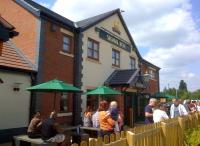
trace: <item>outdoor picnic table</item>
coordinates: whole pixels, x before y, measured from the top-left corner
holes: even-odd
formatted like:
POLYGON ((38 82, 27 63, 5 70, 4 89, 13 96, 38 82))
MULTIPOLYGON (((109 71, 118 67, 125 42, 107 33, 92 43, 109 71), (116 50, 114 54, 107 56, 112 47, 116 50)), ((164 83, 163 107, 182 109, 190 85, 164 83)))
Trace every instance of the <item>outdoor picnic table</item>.
POLYGON ((100 128, 89 127, 81 126, 80 129, 82 131, 88 134, 89 134, 89 136, 93 138, 97 138, 100 132, 100 128))
POLYGON ((59 128, 63 129, 65 131, 72 131, 77 129, 77 126, 73 126, 67 125, 63 124, 65 125, 59 125, 59 128))

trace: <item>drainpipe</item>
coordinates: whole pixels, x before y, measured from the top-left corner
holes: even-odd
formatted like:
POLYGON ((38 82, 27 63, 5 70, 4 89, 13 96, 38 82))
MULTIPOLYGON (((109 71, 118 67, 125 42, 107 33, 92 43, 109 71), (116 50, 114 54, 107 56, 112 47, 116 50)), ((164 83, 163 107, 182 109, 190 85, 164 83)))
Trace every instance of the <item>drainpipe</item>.
MULTIPOLYGON (((83 35, 81 31, 79 30, 77 30, 75 34, 75 41, 74 60, 74 85, 79 88, 83 87, 82 86, 82 81, 81 83, 82 77, 82 68, 83 70, 82 61, 82 39, 83 35)), ((73 125, 75 125, 76 126, 81 124, 82 123, 81 116, 81 111, 82 113, 81 106, 82 101, 81 98, 81 93, 76 93, 74 94, 73 103, 73 125)))
MULTIPOLYGON (((36 108, 36 94, 32 92, 31 91, 30 100, 30 108, 29 117, 29 121, 31 121, 33 115, 36 111, 35 112, 36 108)), ((35 85, 36 81, 36 75, 34 73, 30 73, 31 82, 31 86, 35 85)))

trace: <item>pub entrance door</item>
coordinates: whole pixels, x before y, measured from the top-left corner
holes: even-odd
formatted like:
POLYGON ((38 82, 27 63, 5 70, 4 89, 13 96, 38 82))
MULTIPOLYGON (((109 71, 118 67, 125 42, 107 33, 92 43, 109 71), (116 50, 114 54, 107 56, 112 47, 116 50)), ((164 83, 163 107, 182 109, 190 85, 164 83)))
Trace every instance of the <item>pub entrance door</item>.
POLYGON ((125 119, 124 117, 125 121, 124 120, 126 126, 127 125, 131 127, 135 126, 134 125, 134 123, 139 122, 144 122, 144 111, 145 107, 148 103, 148 98, 145 97, 147 96, 142 94, 130 92, 127 92, 123 95, 125 95, 125 106, 124 111, 125 109, 124 113, 125 119))

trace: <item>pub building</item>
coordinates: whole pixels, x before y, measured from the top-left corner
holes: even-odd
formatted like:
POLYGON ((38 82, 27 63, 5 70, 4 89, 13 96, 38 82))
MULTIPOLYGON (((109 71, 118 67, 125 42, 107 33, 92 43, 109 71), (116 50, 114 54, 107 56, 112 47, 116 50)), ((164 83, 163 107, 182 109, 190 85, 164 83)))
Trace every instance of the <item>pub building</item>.
MULTIPOLYGON (((141 56, 133 40, 119 9, 117 9, 112 11, 105 13, 80 21, 76 23, 82 37, 82 45, 80 49, 79 49, 82 53, 81 73, 82 77, 81 79, 82 89, 86 92, 91 90, 97 87, 102 85, 106 85, 111 87, 120 91, 125 94, 119 95, 111 95, 103 97, 106 101, 116 100, 118 103, 119 109, 124 113, 125 117, 125 125, 131 125, 138 121, 143 120, 144 116, 144 107, 148 100, 150 96, 145 95, 151 95, 151 93, 143 93, 149 85, 149 80, 147 75, 146 77, 146 72, 142 72, 141 65, 144 64, 144 60, 141 56)), ((81 106, 82 108, 82 112, 84 112, 87 106, 91 106, 93 110, 97 110, 98 106, 98 96, 91 96, 81 95, 82 102, 81 106)), ((160 80, 155 80, 158 82, 160 80)), ((157 90, 154 92, 158 92, 157 90)))
MULTIPOLYGON (((19 36, 11 39, 29 61, 34 68, 35 73, 31 76, 31 83, 34 85, 54 79, 62 80, 75 86, 80 88, 85 92, 102 85, 107 85, 124 93, 125 94, 114 96, 106 96, 108 101, 115 100, 118 102, 120 110, 125 114, 125 124, 130 125, 144 117, 143 111, 144 107, 142 103, 143 99, 148 100, 151 94, 152 90, 147 90, 149 83, 145 78, 146 71, 141 70, 141 65, 148 66, 144 68, 156 68, 155 76, 159 77, 159 70, 156 66, 144 61, 140 54, 128 29, 119 9, 107 12, 78 22, 74 22, 30 0, 14 0, 10 1, 2 1, 0 7, 0 12, 3 17, 14 25, 16 29, 20 34, 19 36)), ((89 96, 78 94, 58 94, 56 100, 56 110, 59 114, 59 122, 63 124, 72 125, 79 125, 82 121, 81 117, 87 106, 92 106, 96 110, 98 106, 98 98, 95 96, 89 96)), ((32 93, 30 96, 30 117, 36 110, 40 110, 46 118, 52 109, 53 101, 52 94, 48 93, 32 93)), ((159 78, 155 82, 154 86, 159 86, 159 78)), ((159 90, 159 87, 153 89, 159 90)))

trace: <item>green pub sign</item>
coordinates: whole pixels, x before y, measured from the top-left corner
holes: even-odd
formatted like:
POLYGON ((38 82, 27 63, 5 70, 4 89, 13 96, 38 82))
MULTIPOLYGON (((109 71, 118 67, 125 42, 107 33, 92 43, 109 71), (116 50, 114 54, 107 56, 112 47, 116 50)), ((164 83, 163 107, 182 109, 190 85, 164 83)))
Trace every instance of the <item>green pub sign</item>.
POLYGON ((95 30, 99 32, 99 37, 117 46, 129 52, 131 52, 131 45, 126 42, 125 41, 121 39, 116 37, 115 35, 104 30, 99 28, 95 28, 95 30))

